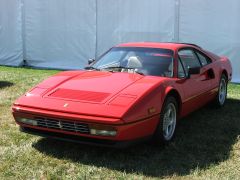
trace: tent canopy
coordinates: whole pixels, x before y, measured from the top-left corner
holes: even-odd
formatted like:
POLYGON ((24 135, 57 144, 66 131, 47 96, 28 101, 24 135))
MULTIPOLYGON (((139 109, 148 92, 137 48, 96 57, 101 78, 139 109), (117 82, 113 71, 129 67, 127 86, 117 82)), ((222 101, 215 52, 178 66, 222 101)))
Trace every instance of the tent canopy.
POLYGON ((24 59, 29 66, 45 68, 74 69, 81 69, 86 65, 87 59, 96 57, 114 45, 125 42, 150 41, 158 42, 169 41, 177 41, 197 44, 219 55, 224 55, 230 58, 233 65, 233 82, 240 82, 240 40, 240 23, 238 23, 240 16, 240 0, 222 1, 214 0, 210 1, 204 0, 187 0, 183 1, 177 0, 133 0, 129 1, 123 0, 71 0, 67 1, 63 0, 0 0, 0 64, 4 65, 21 66, 24 59))

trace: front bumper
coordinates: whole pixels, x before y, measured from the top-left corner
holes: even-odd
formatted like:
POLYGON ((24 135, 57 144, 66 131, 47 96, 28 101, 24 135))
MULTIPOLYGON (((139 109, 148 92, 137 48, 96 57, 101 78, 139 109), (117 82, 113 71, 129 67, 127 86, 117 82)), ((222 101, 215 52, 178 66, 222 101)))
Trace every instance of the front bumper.
POLYGON ((78 136, 67 134, 53 132, 43 131, 38 129, 34 129, 20 126, 20 131, 26 133, 33 135, 60 140, 65 141, 77 143, 82 144, 105 147, 121 148, 125 148, 136 144, 150 140, 152 136, 149 136, 136 139, 127 141, 118 141, 103 139, 90 138, 88 137, 78 136))
MULTIPOLYGON (((17 112, 13 107, 13 115, 16 121, 20 126, 22 131, 27 133, 34 134, 46 137, 51 137, 57 139, 72 141, 87 144, 91 144, 116 147, 121 146, 126 146, 133 143, 147 139, 152 136, 154 132, 157 125, 159 119, 159 115, 155 115, 141 120, 133 123, 112 123, 104 121, 89 121, 85 119, 79 119, 66 113, 64 116, 58 116, 57 114, 53 116, 54 112, 45 113, 47 112, 45 111, 39 114, 39 110, 34 111, 34 109, 28 111, 22 107, 20 112, 18 109, 17 112), (39 126, 35 126, 23 123, 18 122, 17 120, 19 117, 33 119, 37 117, 42 117, 50 119, 58 119, 58 121, 83 123, 89 125, 105 125, 110 126, 117 130, 117 136, 104 136, 92 135, 89 133, 76 132, 72 131, 67 131, 63 129, 59 129, 39 126)), ((95 118, 99 120, 99 117, 95 118)), ((117 121, 120 122, 121 120, 117 121)))

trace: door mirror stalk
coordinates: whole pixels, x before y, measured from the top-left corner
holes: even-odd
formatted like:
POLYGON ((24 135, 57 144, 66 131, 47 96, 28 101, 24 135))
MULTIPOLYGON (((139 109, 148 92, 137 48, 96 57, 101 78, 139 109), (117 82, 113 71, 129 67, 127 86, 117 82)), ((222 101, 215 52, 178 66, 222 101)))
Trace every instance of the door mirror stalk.
POLYGON ((190 67, 192 68, 188 68, 188 74, 187 78, 190 78, 192 74, 193 75, 196 74, 200 74, 200 67, 190 67))

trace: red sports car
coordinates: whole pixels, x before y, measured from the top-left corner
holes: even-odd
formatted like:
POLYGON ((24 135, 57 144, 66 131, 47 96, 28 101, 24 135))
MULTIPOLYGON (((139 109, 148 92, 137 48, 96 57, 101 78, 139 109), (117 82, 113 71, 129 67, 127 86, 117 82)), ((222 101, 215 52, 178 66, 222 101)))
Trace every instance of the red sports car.
POLYGON ((89 60, 89 65, 83 70, 61 72, 47 79, 33 88, 14 103, 12 108, 14 117, 16 121, 20 126, 21 131, 42 136, 56 138, 90 144, 97 144, 111 146, 123 146, 141 140, 154 139, 156 143, 167 143, 173 139, 178 120, 209 102, 213 102, 218 106, 223 106, 225 102, 227 94, 227 85, 232 77, 232 70, 230 62, 227 57, 220 57, 203 49, 197 45, 184 43, 145 43, 129 43, 116 46, 112 48, 104 54, 97 60, 89 60))

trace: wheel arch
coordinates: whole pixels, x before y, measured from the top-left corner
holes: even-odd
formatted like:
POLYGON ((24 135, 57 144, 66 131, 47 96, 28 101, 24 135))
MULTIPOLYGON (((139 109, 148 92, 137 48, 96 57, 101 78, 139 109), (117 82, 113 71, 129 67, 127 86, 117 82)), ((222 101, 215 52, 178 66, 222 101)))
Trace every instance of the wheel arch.
POLYGON ((182 114, 181 113, 182 107, 182 100, 180 95, 178 91, 177 90, 172 88, 173 89, 169 89, 166 94, 167 94, 165 98, 165 99, 170 96, 173 96, 176 100, 178 104, 178 115, 182 114))
POLYGON ((229 79, 228 74, 226 69, 223 69, 221 75, 224 74, 226 77, 228 81, 229 79))

